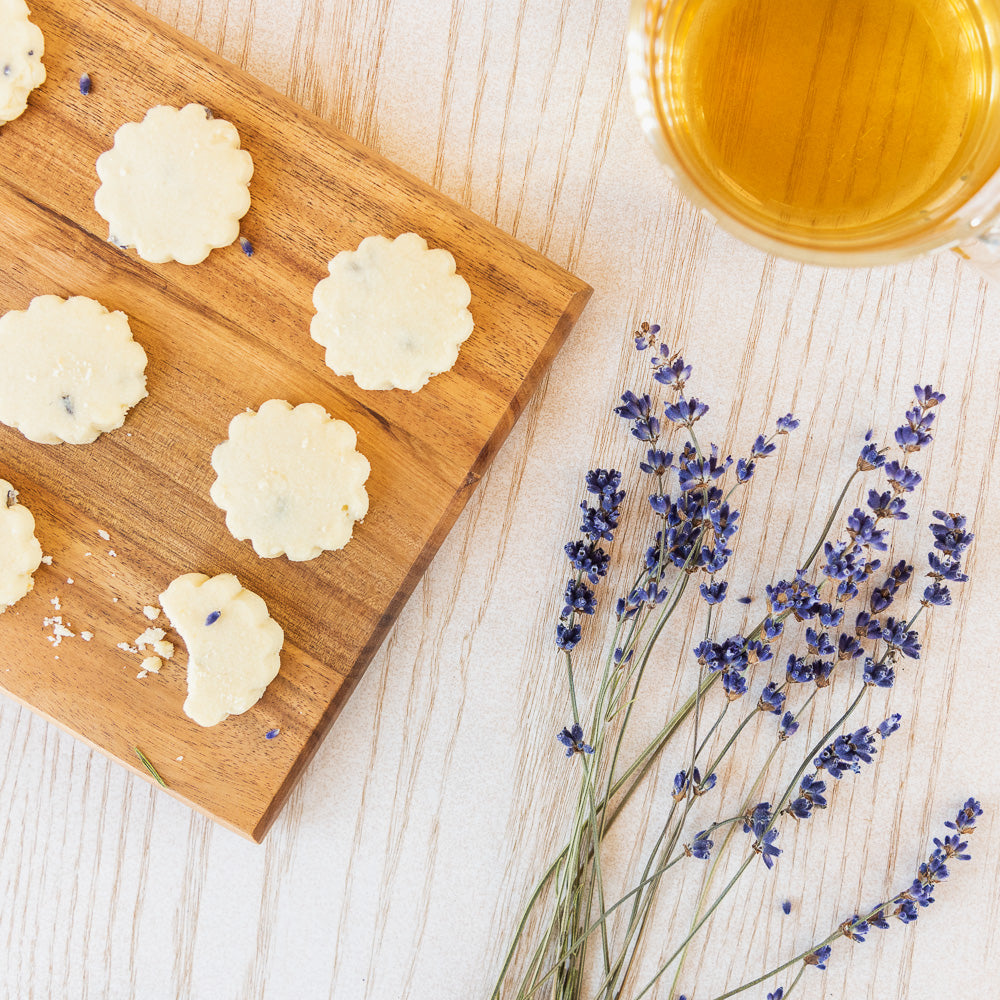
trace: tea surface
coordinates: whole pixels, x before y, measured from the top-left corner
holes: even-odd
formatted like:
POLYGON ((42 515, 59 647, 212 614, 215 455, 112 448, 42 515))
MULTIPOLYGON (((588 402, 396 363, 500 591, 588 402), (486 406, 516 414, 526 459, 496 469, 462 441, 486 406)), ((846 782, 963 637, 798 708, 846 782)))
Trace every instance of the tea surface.
POLYGON ((989 89, 989 54, 979 20, 963 0, 698 0, 687 4, 675 25, 664 59, 667 114, 674 124, 674 141, 686 158, 697 160, 728 202, 777 225, 832 230, 861 229, 901 215, 916 214, 966 173, 971 134, 983 128, 989 89))

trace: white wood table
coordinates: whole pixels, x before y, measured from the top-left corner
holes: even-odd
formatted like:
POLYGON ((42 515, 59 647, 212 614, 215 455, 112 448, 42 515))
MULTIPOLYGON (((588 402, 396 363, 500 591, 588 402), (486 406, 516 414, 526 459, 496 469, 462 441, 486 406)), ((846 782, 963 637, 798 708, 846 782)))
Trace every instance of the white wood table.
MULTIPOLYGON (((928 549, 925 524, 935 507, 966 512, 978 537, 967 562, 973 579, 925 630, 923 656, 876 705, 906 717, 875 770, 840 782, 826 812, 784 837, 786 853, 769 880, 761 871, 713 923, 709 944, 691 954, 679 987, 699 1000, 789 957, 863 906, 902 886, 967 795, 978 796, 987 810, 964 863, 915 925, 874 934, 865 945, 837 944, 828 972, 808 971, 797 992, 802 998, 997 996, 1000 770, 997 766, 1000 618, 993 603, 1000 558, 993 503, 1000 503, 999 291, 952 253, 890 269, 827 271, 774 260, 736 243, 677 197, 645 144, 631 110, 624 70, 626 0, 144 0, 149 9, 584 278, 596 289, 591 303, 262 847, 219 828, 5 699, 0 707, 0 998, 300 998, 441 1000, 487 996, 525 896, 566 829, 572 774, 553 736, 570 720, 563 668, 551 641, 567 570, 561 545, 577 533, 583 473, 594 464, 634 469, 635 453, 610 408, 642 370, 626 336, 644 318, 658 322, 695 368, 693 391, 713 406, 703 430, 737 454, 775 417, 793 409, 803 425, 750 492, 751 511, 731 566, 732 589, 760 596, 766 583, 795 569, 867 427, 892 431, 915 383, 933 382, 948 394, 902 554, 917 562, 928 549)), ((687 621, 659 658, 638 726, 650 732, 692 675, 687 621)), ((623 858, 646 828, 641 809, 616 845, 623 858)), ((657 785, 661 800, 681 762, 667 753, 657 785)), ((672 893, 656 917, 665 934, 675 910, 672 893)), ((740 788, 747 769, 739 762, 721 777, 740 788)), ((639 528, 623 533, 622 549, 639 544, 639 528)), ((654 943, 642 959, 650 970, 661 953, 654 943)), ((823 706, 814 733, 837 716, 823 706)))

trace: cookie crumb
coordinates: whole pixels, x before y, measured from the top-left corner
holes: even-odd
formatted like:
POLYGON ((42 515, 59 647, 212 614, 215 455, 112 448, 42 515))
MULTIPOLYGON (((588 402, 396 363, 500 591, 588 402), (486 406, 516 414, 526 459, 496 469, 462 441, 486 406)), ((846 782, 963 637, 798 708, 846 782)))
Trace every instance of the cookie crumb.
POLYGON ((164 638, 166 632, 161 628, 148 628, 135 639, 135 645, 139 648, 149 645, 150 646, 164 638))
POLYGON ((174 652, 174 644, 165 640, 160 640, 152 643, 152 647, 157 655, 164 659, 170 659, 174 652))
POLYGON ((74 637, 75 633, 70 630, 68 622, 64 622, 62 616, 56 616, 43 618, 43 626, 52 629, 52 634, 45 636, 53 647, 59 646, 64 638, 74 637))
POLYGON ((80 632, 80 637, 85 641, 89 642, 93 637, 93 633, 88 631, 80 632))
POLYGON ((110 536, 108 532, 104 529, 100 529, 97 533, 104 541, 110 540, 110 536))
POLYGON ((160 608, 153 606, 147 605, 143 607, 143 613, 150 621, 156 620, 160 614, 160 608))
POLYGON ((159 673, 162 663, 159 657, 151 656, 143 659, 140 666, 143 673, 148 672, 159 673))
POLYGON ((53 560, 51 555, 43 555, 41 562, 46 565, 52 565, 53 560))

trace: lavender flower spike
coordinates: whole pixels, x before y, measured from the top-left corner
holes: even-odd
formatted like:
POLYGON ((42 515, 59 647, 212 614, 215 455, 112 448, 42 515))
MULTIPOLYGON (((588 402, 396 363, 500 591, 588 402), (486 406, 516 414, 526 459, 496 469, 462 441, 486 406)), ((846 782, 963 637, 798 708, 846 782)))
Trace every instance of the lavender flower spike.
POLYGON ((630 391, 626 391, 621 398, 621 404, 614 408, 614 413, 632 424, 631 434, 641 441, 654 441, 659 436, 660 430, 659 420, 651 413, 652 402, 649 394, 639 397, 630 391))
POLYGON ((593 754, 593 747, 587 744, 583 740, 583 728, 578 722, 573 724, 571 729, 565 727, 556 737, 558 741, 567 747, 566 756, 569 757, 577 753, 593 754))
POLYGON ((758 703, 758 707, 763 711, 778 713, 782 711, 785 699, 785 694, 777 689, 777 684, 772 681, 767 684, 761 693, 758 703))
POLYGON ((641 352, 645 350, 653 344, 656 336, 660 330, 660 326, 656 324, 651 325, 644 320, 632 335, 636 350, 641 352))
MULTIPOLYGON (((944 826, 958 830, 957 835, 934 839, 935 846, 927 860, 919 864, 916 877, 909 887, 875 908, 863 917, 855 914, 839 926, 840 934, 857 943, 863 943, 873 927, 882 930, 889 928, 889 918, 896 917, 905 925, 918 919, 919 910, 934 903, 934 888, 949 877, 947 862, 954 860, 968 860, 971 856, 967 853, 968 843, 961 837, 975 832, 975 821, 983 812, 977 799, 969 798, 954 821, 947 821, 944 826)), ((829 955, 830 949, 827 945, 823 963, 829 955)), ((803 960, 808 964, 818 964, 810 962, 811 955, 803 960)))
POLYGON ((692 371, 692 366, 686 364, 682 356, 677 352, 671 353, 664 343, 660 349, 659 355, 651 358, 651 364, 654 370, 653 380, 680 392, 683 391, 686 381, 690 378, 692 371))
POLYGON ((885 451, 872 442, 873 431, 869 430, 866 434, 864 440, 865 441, 857 461, 857 470, 862 471, 871 471, 881 467, 885 464, 885 451))
POLYGON ((769 870, 773 867, 775 859, 783 852, 773 845, 779 834, 779 830, 772 828, 768 828, 771 821, 771 808, 769 802, 761 802, 756 805, 752 811, 743 817, 743 828, 744 832, 752 833, 755 839, 751 849, 760 856, 765 865, 769 870))
POLYGON ((698 859, 703 860, 708 860, 714 843, 707 835, 707 831, 701 831, 696 836, 693 842, 685 847, 685 853, 698 859))
POLYGON ((822 970, 826 969, 826 963, 830 956, 832 950, 830 946, 826 945, 818 949, 814 952, 802 959, 806 965, 813 965, 822 970))
POLYGON ((707 584, 700 584, 700 594, 707 604, 712 605, 721 604, 725 599, 728 585, 724 580, 707 584))
POLYGON ((919 405, 924 409, 928 409, 946 400, 945 394, 934 390, 930 385, 925 386, 915 385, 914 388, 915 397, 919 405))
POLYGON ((709 406, 693 397, 689 400, 681 399, 674 403, 665 406, 664 414, 669 421, 681 424, 690 428, 698 420, 708 411, 709 406))
POLYGON ((833 777, 839 780, 846 771, 860 772, 862 764, 871 763, 876 751, 874 740, 868 727, 864 726, 849 735, 841 734, 814 759, 813 763, 817 770, 825 770, 833 777))

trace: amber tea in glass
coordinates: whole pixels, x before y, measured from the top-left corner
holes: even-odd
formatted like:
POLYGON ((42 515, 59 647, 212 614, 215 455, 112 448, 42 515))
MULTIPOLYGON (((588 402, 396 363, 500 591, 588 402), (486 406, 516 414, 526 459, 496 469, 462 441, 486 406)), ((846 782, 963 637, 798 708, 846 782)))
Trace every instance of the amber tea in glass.
POLYGON ((871 263, 900 259, 930 248, 974 237, 998 214, 1000 151, 999 0, 634 0, 629 56, 633 90, 645 129, 684 191, 736 234, 769 250, 818 262, 871 263))

